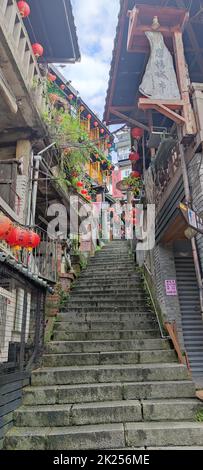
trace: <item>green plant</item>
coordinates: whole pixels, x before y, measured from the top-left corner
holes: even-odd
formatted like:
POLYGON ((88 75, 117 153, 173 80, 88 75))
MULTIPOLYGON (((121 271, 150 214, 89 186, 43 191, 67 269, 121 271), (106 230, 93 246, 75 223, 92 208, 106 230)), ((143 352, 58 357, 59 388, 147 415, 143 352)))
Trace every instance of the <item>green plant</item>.
POLYGON ((139 193, 139 190, 141 186, 141 180, 138 178, 132 177, 130 174, 129 176, 123 179, 123 183, 130 189, 132 190, 132 192, 136 194, 139 193))
POLYGON ((199 422, 203 422, 203 408, 201 411, 200 409, 197 413, 196 411, 195 420, 199 422))

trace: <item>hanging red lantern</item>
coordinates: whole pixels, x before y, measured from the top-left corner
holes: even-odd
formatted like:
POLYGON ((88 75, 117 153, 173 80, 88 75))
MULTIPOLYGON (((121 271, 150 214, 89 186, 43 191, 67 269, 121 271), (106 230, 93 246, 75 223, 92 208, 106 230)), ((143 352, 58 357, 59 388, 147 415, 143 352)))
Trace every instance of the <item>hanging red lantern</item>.
POLYGON ((86 189, 82 189, 81 192, 82 195, 87 195, 88 191, 86 189))
POLYGON ((144 134, 144 130, 140 128, 136 127, 134 128, 132 128, 131 131, 131 136, 135 139, 139 140, 143 135, 144 134))
POLYGON ((107 148, 111 148, 111 143, 107 143, 107 148))
POLYGON ((13 224, 11 220, 3 214, 1 214, 0 217, 0 240, 6 240, 7 235, 8 236, 11 231, 13 227, 13 224))
POLYGON ((131 174, 132 177, 135 178, 140 178, 140 172, 138 171, 133 171, 131 174))
POLYGON ((17 4, 18 8, 22 18, 28 17, 30 14, 30 7, 27 2, 23 1, 18 1, 17 4))
POLYGON ((129 155, 129 160, 132 161, 137 161, 141 158, 140 157, 138 152, 131 152, 129 155))
POLYGON ((65 88, 66 88, 64 84, 61 84, 60 87, 61 90, 65 90, 65 88))
POLYGON ((104 134, 105 130, 104 132, 104 129, 100 129, 100 133, 103 134, 104 134))
POLYGON ((86 198, 87 200, 91 200, 91 196, 89 195, 87 195, 86 198))
POLYGON ((52 74, 49 72, 47 75, 48 80, 52 82, 54 82, 56 79, 57 78, 56 75, 52 74))
POLYGON ((74 96, 73 94, 69 94, 68 97, 69 100, 72 101, 74 96))
POLYGON ((83 107, 85 106, 80 106, 80 112, 83 112, 85 108, 83 107))
POLYGON ((32 45, 32 49, 35 56, 37 58, 41 57, 43 55, 44 51, 43 47, 39 43, 35 43, 32 45))
POLYGON ((92 116, 91 114, 88 114, 87 117, 88 120, 91 120, 92 116))
POLYGON ((20 227, 13 227, 10 233, 7 235, 6 240, 6 241, 10 246, 18 248, 19 247, 27 247, 28 237, 29 232, 26 230, 20 227))
POLYGON ((76 186, 79 188, 83 187, 83 182, 81 181, 77 181, 76 186))
POLYGON ((95 128, 96 127, 98 127, 98 122, 96 120, 94 123, 95 128))
POLYGON ((40 244, 41 240, 40 236, 36 233, 32 231, 28 231, 28 234, 26 242, 26 248, 30 251, 35 248, 40 244))

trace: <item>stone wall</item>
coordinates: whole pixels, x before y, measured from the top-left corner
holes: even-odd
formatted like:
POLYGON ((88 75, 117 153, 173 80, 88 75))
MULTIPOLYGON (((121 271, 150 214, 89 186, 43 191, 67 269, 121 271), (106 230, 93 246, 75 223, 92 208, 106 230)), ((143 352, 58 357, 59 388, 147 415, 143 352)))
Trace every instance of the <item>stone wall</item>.
POLYGON ((161 317, 162 324, 167 321, 171 322, 176 321, 177 330, 180 344, 182 348, 184 344, 182 332, 181 317, 178 294, 175 296, 170 296, 166 295, 165 286, 165 280, 176 280, 175 259, 174 260, 173 246, 159 244, 152 250, 147 254, 146 261, 147 266, 151 273, 151 277, 153 284, 154 295, 156 299, 161 317))

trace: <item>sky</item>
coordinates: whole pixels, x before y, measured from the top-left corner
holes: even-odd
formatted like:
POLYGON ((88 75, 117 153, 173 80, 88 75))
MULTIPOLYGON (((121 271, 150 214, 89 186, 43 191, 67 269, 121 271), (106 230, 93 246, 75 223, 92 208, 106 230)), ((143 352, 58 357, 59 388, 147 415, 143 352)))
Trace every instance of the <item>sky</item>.
POLYGON ((79 63, 68 65, 60 71, 67 79, 72 81, 72 85, 79 93, 82 98, 98 115, 101 119, 103 116, 105 98, 108 85, 109 74, 117 23, 120 4, 120 0, 71 0, 72 4, 75 21, 81 54, 81 62, 79 63))

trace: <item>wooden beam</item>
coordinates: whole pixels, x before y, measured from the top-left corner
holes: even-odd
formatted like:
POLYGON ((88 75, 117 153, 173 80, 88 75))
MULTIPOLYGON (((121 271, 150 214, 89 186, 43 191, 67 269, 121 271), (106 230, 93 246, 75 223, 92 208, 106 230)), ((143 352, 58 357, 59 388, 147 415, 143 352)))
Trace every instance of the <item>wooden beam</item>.
POLYGON ((184 101, 183 108, 183 116, 185 120, 185 124, 183 130, 183 135, 193 135, 196 133, 196 129, 194 117, 190 101, 189 90, 189 80, 187 74, 185 59, 183 41, 182 37, 182 33, 176 31, 173 35, 174 52, 175 54, 176 70, 178 77, 179 86, 182 100, 184 101))
POLYGON ((155 105, 162 105, 166 106, 171 109, 175 110, 180 109, 183 107, 184 102, 181 100, 160 100, 148 98, 140 98, 139 101, 139 107, 141 108, 146 106, 147 109, 149 109, 155 105))
POLYGON ((177 106, 175 103, 169 101, 167 105, 162 101, 160 100, 153 100, 144 98, 140 98, 138 104, 139 109, 148 110, 153 109, 157 111, 170 119, 178 124, 185 124, 185 119, 180 115, 175 112, 171 109, 170 103, 172 103, 172 109, 174 105, 176 110, 178 106, 182 106, 179 101, 177 106))
POLYGON ((14 95, 13 94, 9 89, 3 76, 0 73, 0 93, 3 97, 4 100, 7 104, 11 112, 11 113, 16 114, 18 110, 18 105, 14 95))
POLYGON ((111 113, 120 118, 123 122, 127 122, 137 127, 139 127, 147 131, 150 131, 150 128, 142 123, 141 123, 138 121, 129 117, 128 117, 122 113, 119 112, 114 108, 113 107, 109 109, 111 109, 111 113))
MULTIPOLYGON (((197 60, 197 62, 201 70, 202 75, 203 73, 203 58, 202 53, 195 35, 192 24, 189 22, 187 26, 187 32, 189 36, 191 44, 194 49, 194 52, 196 56, 197 60)), ((182 0, 176 0, 176 3, 179 8, 186 8, 185 2, 182 0)))

